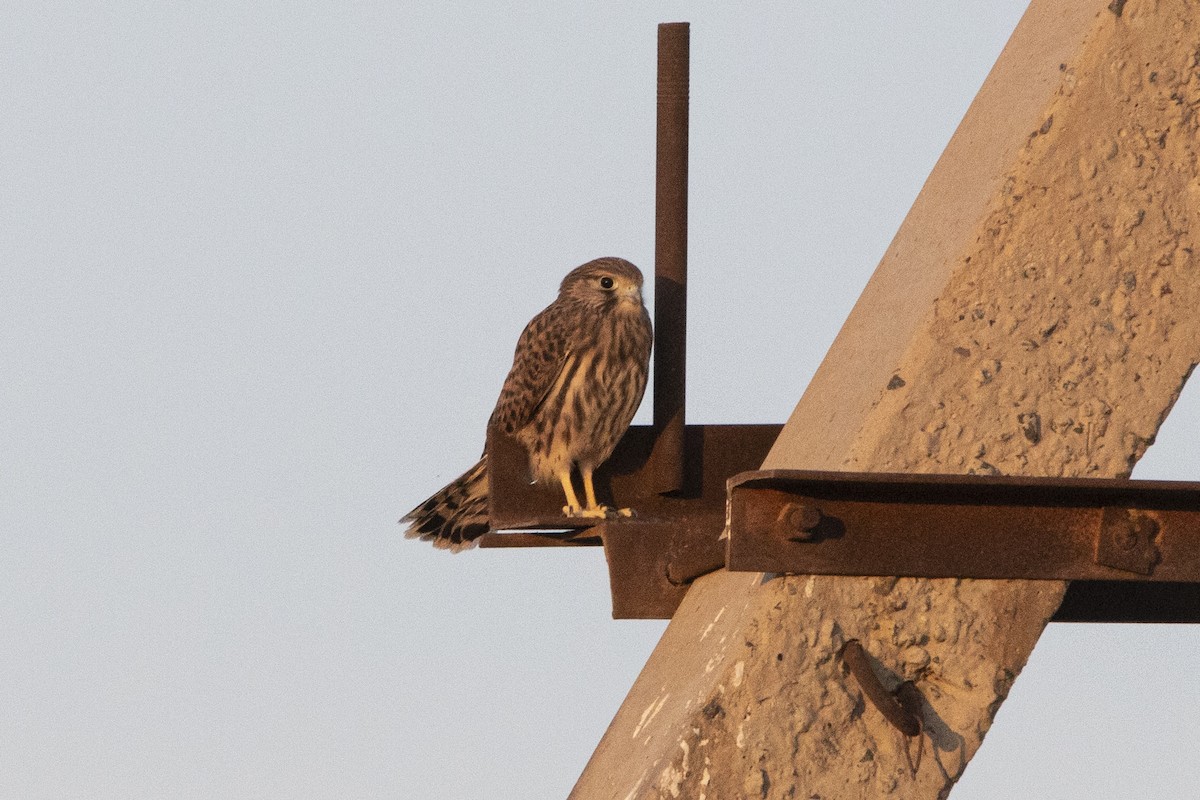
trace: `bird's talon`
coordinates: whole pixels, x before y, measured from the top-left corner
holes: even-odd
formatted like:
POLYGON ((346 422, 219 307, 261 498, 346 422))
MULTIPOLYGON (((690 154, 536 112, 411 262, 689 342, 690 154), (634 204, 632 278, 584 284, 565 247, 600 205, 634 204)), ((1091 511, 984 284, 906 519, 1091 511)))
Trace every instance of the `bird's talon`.
POLYGON ((611 519, 621 517, 631 517, 633 512, 629 509, 616 509, 601 505, 593 507, 573 507, 568 505, 563 507, 562 512, 565 517, 578 518, 611 519))

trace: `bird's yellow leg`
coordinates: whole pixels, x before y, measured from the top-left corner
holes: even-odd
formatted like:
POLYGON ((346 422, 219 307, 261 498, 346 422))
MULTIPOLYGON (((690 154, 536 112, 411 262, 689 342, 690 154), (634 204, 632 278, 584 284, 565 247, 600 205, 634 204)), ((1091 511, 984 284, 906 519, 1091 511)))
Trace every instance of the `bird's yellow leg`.
POLYGON ((582 516, 602 518, 606 516, 607 509, 597 504, 593 482, 592 468, 580 465, 580 471, 583 482, 586 500, 587 505, 581 511, 582 516))
POLYGON ((613 509, 597 504, 593 481, 593 468, 581 466, 580 470, 583 481, 587 505, 581 512, 581 516, 605 518, 611 516, 621 516, 628 517, 632 516, 632 512, 629 508, 621 509, 613 509))
POLYGON ((578 516, 581 512, 581 507, 573 486, 571 480, 570 469, 560 473, 560 479, 567 503, 563 508, 563 514, 568 517, 578 516))

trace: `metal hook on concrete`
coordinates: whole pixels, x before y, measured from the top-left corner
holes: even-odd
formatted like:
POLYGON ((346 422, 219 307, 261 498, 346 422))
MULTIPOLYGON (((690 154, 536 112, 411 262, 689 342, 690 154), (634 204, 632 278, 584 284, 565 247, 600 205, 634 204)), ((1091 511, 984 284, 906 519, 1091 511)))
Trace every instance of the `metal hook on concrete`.
POLYGON ((892 726, 908 737, 919 736, 922 730, 922 722, 920 712, 920 697, 915 686, 909 681, 902 683, 894 694, 887 691, 870 665, 867 654, 858 639, 851 639, 845 643, 841 651, 842 659, 863 690, 864 694, 892 726))

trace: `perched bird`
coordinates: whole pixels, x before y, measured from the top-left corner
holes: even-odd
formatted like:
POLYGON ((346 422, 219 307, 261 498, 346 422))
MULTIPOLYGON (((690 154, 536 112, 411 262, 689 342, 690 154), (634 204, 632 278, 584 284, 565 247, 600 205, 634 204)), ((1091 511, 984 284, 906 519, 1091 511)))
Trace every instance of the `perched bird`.
MULTIPOLYGON (((523 443, 530 456, 531 478, 537 482, 559 481, 566 499, 564 514, 569 517, 601 517, 629 513, 628 508, 618 512, 597 504, 592 478, 594 470, 607 459, 627 429, 641 401, 645 389, 653 337, 650 319, 642 300, 643 276, 635 265, 618 257, 595 259, 571 271, 561 283, 557 299, 529 322, 517 342, 513 364, 488 423, 523 443), (579 501, 572 480, 572 468, 578 467, 584 490, 584 504, 579 501)), ((437 547, 460 551, 489 530, 485 453, 476 465, 399 520, 409 526, 405 536, 432 542, 437 547)))

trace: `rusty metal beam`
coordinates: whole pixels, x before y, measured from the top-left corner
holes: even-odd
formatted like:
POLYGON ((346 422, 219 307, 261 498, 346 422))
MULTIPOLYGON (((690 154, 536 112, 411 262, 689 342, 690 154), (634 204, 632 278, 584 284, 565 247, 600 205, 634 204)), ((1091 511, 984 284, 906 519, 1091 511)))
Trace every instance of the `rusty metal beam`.
POLYGON ((727 564, 731 570, 813 574, 1066 580, 1139 580, 1169 582, 1200 582, 1200 484, 1182 482, 977 476, 818 472, 776 470, 743 474, 730 481, 730 533, 727 564))
POLYGON ((1154 481, 791 471, 750 472, 728 479, 730 536, 727 543, 718 539, 725 525, 725 479, 768 449, 778 426, 760 426, 689 426, 687 454, 700 466, 701 480, 690 485, 685 496, 661 497, 641 482, 654 436, 652 428, 634 428, 597 484, 640 512, 638 518, 626 520, 569 520, 561 516, 557 492, 520 481, 526 470, 524 451, 511 439, 494 443, 496 527, 519 528, 513 532, 494 531, 481 539, 481 547, 605 546, 615 619, 671 618, 693 579, 726 566, 735 571, 818 574, 1072 580, 1054 622, 1200 623, 1200 484, 1154 481))

